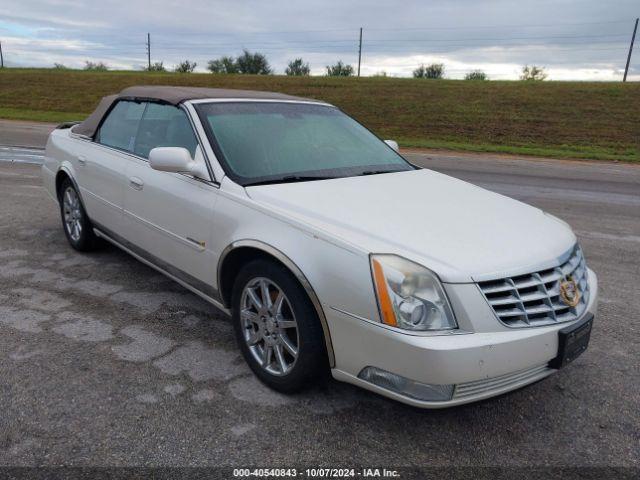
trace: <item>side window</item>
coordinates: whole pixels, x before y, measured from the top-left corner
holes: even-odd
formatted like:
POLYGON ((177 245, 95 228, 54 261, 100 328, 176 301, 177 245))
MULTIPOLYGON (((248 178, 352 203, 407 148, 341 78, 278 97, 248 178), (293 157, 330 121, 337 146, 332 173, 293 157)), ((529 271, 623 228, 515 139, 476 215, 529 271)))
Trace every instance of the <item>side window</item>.
POLYGON ((197 145, 197 141, 186 113, 181 109, 173 106, 154 103, 149 103, 141 121, 136 139, 134 153, 147 159, 151 149, 158 147, 182 147, 188 149, 193 159, 197 145))
POLYGON ((137 132, 146 104, 129 101, 119 101, 110 112, 100 127, 96 140, 98 143, 123 150, 133 152, 137 132))

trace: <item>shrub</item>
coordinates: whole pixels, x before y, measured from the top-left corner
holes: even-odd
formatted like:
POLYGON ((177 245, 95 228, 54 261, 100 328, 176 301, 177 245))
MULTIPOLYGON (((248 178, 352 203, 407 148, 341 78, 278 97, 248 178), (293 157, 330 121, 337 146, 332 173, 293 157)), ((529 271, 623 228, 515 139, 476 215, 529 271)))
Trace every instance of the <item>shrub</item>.
POLYGON ((218 59, 208 61, 207 69, 212 73, 221 74, 234 74, 238 73, 238 66, 235 59, 229 56, 224 56, 218 59))
POLYGON ((422 65, 413 71, 413 78, 442 79, 444 76, 444 64, 434 64, 436 63, 426 66, 422 65))
POLYGON ((195 62, 190 62, 189 60, 185 60, 181 62, 174 68, 174 72, 181 73, 192 73, 198 64, 195 62))
POLYGON ((488 80, 488 76, 487 75, 484 71, 480 70, 475 70, 470 72, 465 75, 465 80, 472 80, 483 81, 488 80))
POLYGON ((285 74, 289 76, 306 76, 310 75, 310 68, 308 63, 304 63, 302 58, 296 58, 288 63, 288 65, 285 70, 285 74))
POLYGON ((85 61, 85 65, 84 70, 91 71, 107 71, 109 67, 104 63, 103 62, 99 62, 85 61))
POLYGON ((519 80, 526 81, 542 81, 547 78, 547 74, 544 67, 539 67, 535 65, 529 66, 527 65, 522 68, 522 73, 519 80))
POLYGON ((164 66, 162 61, 160 62, 155 62, 153 63, 149 66, 144 67, 145 72, 146 71, 155 72, 166 72, 166 68, 164 66))
POLYGON ((54 63, 54 67, 53 68, 57 70, 65 70, 69 68, 64 65, 65 64, 58 63, 54 63))
POLYGON ((335 64, 330 66, 326 66, 327 76, 352 76, 354 72, 354 69, 352 65, 348 65, 343 63, 341 59, 335 64))
POLYGON ((267 60, 266 56, 260 53, 251 53, 245 49, 242 55, 238 56, 235 62, 239 74, 250 74, 267 75, 272 73, 272 70, 267 60))

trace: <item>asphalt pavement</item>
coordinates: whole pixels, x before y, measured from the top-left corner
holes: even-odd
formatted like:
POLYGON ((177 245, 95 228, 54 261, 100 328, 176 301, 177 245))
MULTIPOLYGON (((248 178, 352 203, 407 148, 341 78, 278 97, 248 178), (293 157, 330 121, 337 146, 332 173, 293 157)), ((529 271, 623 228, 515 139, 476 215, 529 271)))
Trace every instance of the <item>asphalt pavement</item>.
POLYGON ((0 146, 11 146, 44 148, 48 135, 54 129, 57 124, 53 123, 34 122, 7 120, 0 119, 0 146))
MULTIPOLYGON (((521 390, 479 403, 440 411, 417 410, 333 380, 294 397, 277 394, 262 386, 251 374, 237 351, 229 321, 204 301, 119 250, 109 247, 96 253, 79 254, 66 243, 56 206, 41 187, 37 164, 0 162, 0 465, 115 465, 352 466, 449 466, 640 466, 640 167, 621 164, 539 160, 434 152, 406 153, 412 161, 543 208, 569 222, 581 240, 589 266, 597 272, 600 282, 600 307, 588 351, 559 373, 521 390)), ((0 122, 0 138, 6 144, 40 147, 31 133, 12 143, 12 133, 0 122)), ((0 150, 5 160, 25 154, 37 162, 38 151, 0 150)))

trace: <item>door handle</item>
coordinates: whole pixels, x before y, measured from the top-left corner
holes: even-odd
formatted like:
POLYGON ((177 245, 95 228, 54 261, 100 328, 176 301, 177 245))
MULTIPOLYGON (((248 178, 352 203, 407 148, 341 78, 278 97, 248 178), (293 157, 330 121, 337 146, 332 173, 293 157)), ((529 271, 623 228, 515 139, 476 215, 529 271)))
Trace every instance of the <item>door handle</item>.
POLYGON ((143 180, 137 177, 131 177, 129 178, 130 186, 133 188, 137 190, 142 190, 144 185, 144 184, 143 180))
POLYGON ((85 157, 81 155, 77 157, 77 161, 78 160, 80 166, 82 166, 86 165, 86 157, 85 157))

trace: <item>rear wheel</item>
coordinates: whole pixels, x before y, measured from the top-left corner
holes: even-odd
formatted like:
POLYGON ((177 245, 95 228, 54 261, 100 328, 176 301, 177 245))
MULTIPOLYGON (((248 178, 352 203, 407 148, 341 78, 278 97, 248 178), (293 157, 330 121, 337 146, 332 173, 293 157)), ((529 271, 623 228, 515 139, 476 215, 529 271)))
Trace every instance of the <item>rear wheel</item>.
POLYGON ((67 178, 62 181, 60 188, 60 206, 63 228, 68 241, 73 248, 80 251, 89 251, 95 249, 98 243, 98 239, 93 232, 93 227, 80 200, 79 194, 70 180, 67 178))
POLYGON ((235 333, 239 345, 245 359, 258 378, 270 387, 283 392, 292 392, 302 389, 313 381, 322 378, 328 367, 322 329, 315 310, 306 293, 292 274, 283 266, 275 262, 261 259, 249 263, 240 270, 234 285, 232 304, 235 333))

